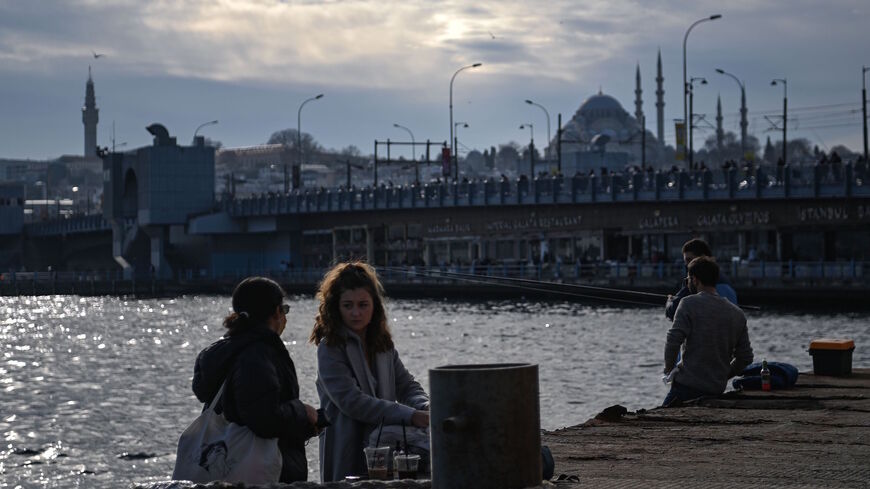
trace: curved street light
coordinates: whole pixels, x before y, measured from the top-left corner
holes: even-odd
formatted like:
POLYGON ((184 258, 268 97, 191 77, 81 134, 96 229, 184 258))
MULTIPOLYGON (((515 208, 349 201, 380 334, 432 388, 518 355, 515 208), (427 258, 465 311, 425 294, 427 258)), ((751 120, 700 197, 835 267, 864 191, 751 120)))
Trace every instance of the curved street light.
POLYGON ((201 124, 197 127, 194 133, 193 139, 195 143, 196 139, 196 138, 198 134, 199 130, 206 126, 219 124, 218 123, 220 122, 217 120, 213 120, 201 124))
MULTIPOLYGON (((691 121, 688 113, 687 102, 689 87, 687 79, 687 71, 686 50, 687 40, 690 32, 695 26, 703 22, 717 20, 723 16, 719 14, 715 14, 708 17, 697 20, 688 28, 684 36, 683 45, 683 74, 684 96, 684 123, 688 129, 689 135, 691 132, 691 121)), ((692 156, 688 150, 688 146, 684 146, 684 155, 688 163, 691 164, 692 156)))
POLYGON ((783 108, 783 144, 782 153, 783 165, 787 164, 787 80, 784 78, 779 78, 771 80, 771 85, 774 86, 778 85, 778 82, 782 84, 784 89, 783 108))
MULTIPOLYGON (((524 101, 528 104, 541 108, 544 112, 546 116, 547 126, 547 144, 545 147, 545 156, 548 162, 550 159, 550 147, 551 143, 550 122, 550 117, 548 112, 546 108, 539 104, 531 100, 528 99, 524 101)), ((561 168, 557 169, 561 172, 561 168)))
POLYGON ((734 75, 716 67, 715 72, 728 76, 735 80, 739 85, 741 92, 741 106, 740 110, 741 118, 740 124, 741 130, 741 157, 746 159, 746 142, 748 122, 747 121, 747 113, 745 91, 745 83, 740 80, 734 75))
POLYGON ((454 179, 458 178, 458 169, 456 163, 457 161, 455 152, 454 135, 453 110, 453 84, 456 77, 459 73, 465 70, 482 66, 482 63, 478 62, 470 65, 463 66, 456 71, 451 78, 449 89, 450 134, 451 154, 451 158, 453 158, 454 164, 454 179))
POLYGON ((412 160, 414 161, 415 177, 415 182, 419 182, 419 171, 415 153, 415 139, 412 131, 408 128, 404 126, 394 122, 393 127, 405 130, 409 134, 411 138, 412 148, 412 160))
MULTIPOLYGON (((298 178, 294 179, 293 186, 295 188, 301 188, 301 169, 303 156, 301 132, 301 113, 304 106, 308 103, 315 100, 321 99, 324 95, 322 93, 307 99, 300 104, 297 114, 297 145, 299 154, 298 163, 299 173, 298 178)), ((289 193, 289 182, 287 172, 287 166, 285 162, 284 169, 284 181, 285 193, 289 193)))

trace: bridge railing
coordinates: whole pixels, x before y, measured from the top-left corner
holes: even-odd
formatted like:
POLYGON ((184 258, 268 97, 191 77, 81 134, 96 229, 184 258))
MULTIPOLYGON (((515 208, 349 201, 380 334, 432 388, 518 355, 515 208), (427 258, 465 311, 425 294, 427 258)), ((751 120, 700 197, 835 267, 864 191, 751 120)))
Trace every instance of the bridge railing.
POLYGON ((731 168, 720 170, 701 169, 691 171, 610 173, 606 174, 578 174, 572 177, 552 176, 529 179, 522 177, 513 181, 506 178, 376 187, 356 188, 309 189, 285 194, 267 194, 223 201, 223 208, 233 216, 271 215, 295 213, 330 212, 385 209, 401 209, 533 204, 554 204, 596 202, 761 199, 870 196, 866 166, 847 164, 836 167, 817 165, 810 167, 764 167, 741 169, 731 168))

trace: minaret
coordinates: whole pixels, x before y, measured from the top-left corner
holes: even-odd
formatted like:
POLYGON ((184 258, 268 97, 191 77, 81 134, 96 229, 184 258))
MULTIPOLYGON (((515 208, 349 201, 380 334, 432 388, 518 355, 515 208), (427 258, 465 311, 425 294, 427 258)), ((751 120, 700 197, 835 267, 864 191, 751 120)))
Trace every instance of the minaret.
POLYGON ((84 154, 85 158, 97 158, 97 136, 98 110, 96 107, 95 99, 94 84, 91 75, 91 68, 89 65, 89 76, 86 85, 86 91, 85 104, 82 110, 82 119, 84 126, 84 154))
POLYGON ((665 143, 664 138, 664 133, 665 129, 664 122, 664 105, 665 107, 663 84, 664 79, 662 74, 661 52, 659 48, 657 64, 657 75, 656 79, 657 87, 656 94, 657 100, 656 104, 657 112, 657 136, 660 147, 664 148, 665 143))
POLYGON ((720 158, 724 159, 723 156, 723 141, 724 139, 723 120, 721 104, 721 94, 717 98, 717 107, 716 126, 717 148, 720 158))
POLYGON ((636 70, 636 86, 635 93, 636 97, 635 104, 636 108, 635 113, 635 117, 639 125, 642 124, 643 117, 642 100, 641 75, 638 62, 636 70))

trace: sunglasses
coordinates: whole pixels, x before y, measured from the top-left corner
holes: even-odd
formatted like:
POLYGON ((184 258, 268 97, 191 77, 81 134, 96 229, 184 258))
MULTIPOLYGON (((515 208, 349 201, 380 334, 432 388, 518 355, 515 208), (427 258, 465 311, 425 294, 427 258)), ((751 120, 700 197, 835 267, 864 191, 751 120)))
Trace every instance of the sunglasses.
POLYGON ((290 309, 290 305, 288 304, 282 304, 280 307, 283 314, 286 315, 289 313, 290 309))

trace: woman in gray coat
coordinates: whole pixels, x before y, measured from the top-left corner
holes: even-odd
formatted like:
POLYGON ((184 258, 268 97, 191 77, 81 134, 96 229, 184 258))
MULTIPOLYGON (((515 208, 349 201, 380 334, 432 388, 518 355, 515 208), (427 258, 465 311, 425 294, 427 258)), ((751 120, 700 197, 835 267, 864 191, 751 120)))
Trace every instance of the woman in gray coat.
POLYGON ((317 388, 323 410, 331 425, 320 433, 320 469, 323 482, 342 480, 349 475, 363 475, 367 472, 363 450, 369 435, 380 424, 406 424, 421 427, 429 427, 429 398, 423 388, 405 368, 394 346, 387 324, 383 288, 373 268, 363 262, 339 263, 324 275, 317 294, 320 305, 310 340, 317 345, 317 388))

